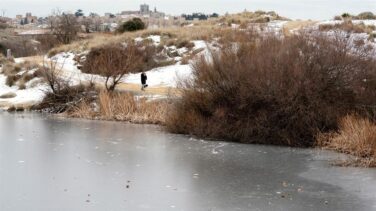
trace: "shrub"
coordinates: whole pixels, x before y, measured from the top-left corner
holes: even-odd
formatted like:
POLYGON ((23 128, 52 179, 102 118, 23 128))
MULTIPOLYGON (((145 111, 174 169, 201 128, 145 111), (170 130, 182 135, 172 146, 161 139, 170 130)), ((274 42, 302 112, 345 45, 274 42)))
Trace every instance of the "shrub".
POLYGON ((363 12, 359 14, 356 16, 356 19, 364 20, 369 19, 376 19, 376 15, 371 12, 363 12))
POLYGON ((92 49, 88 55, 86 60, 83 66, 83 71, 94 74, 98 74, 105 77, 105 81, 104 85, 108 91, 114 91, 116 87, 124 76, 125 75, 132 72, 137 72, 141 71, 142 66, 143 52, 139 50, 137 46, 130 42, 129 41, 125 47, 117 45, 110 45, 92 49))
POLYGON ((11 87, 19 80, 21 76, 17 75, 8 75, 6 79, 6 85, 10 87, 11 87))
POLYGON ((340 16, 345 19, 348 18, 353 17, 348 13, 344 13, 340 16))
POLYGON ((81 84, 76 86, 65 86, 60 89, 58 93, 47 92, 45 97, 41 103, 37 105, 32 107, 33 110, 41 110, 46 111, 52 113, 62 113, 67 111, 73 108, 79 104, 84 101, 89 101, 95 98, 96 93, 91 86, 85 86, 81 84))
POLYGON ((5 30, 3 29, 9 28, 9 25, 5 23, 0 22, 0 30, 5 30))
POLYGON ((189 49, 193 48, 195 46, 194 43, 187 40, 179 40, 176 45, 177 48, 181 48, 185 47, 189 49))
POLYGON ((40 53, 46 53, 50 51, 48 50, 54 49, 52 48, 56 47, 61 44, 61 40, 60 42, 54 35, 43 35, 36 37, 36 40, 41 43, 39 47, 40 53))
POLYGON ((27 83, 33 79, 34 78, 34 74, 24 73, 20 78, 17 85, 18 85, 19 89, 26 89, 26 83, 27 83))
POLYGON ((369 36, 368 40, 372 42, 375 42, 376 37, 376 33, 371 33, 369 36))
POLYGON ((69 80, 65 80, 62 76, 61 78, 62 71, 62 67, 57 67, 59 66, 57 62, 52 60, 48 62, 43 61, 43 65, 42 67, 38 69, 37 74, 40 74, 47 83, 47 84, 52 92, 51 94, 57 96, 65 94, 69 88, 69 80))
MULTIPOLYGON (((68 44, 70 43, 78 38, 78 33, 80 29, 80 25, 77 20, 77 17, 72 14, 63 13, 57 12, 57 13, 52 15, 48 17, 48 25, 50 26, 51 34, 55 37, 58 42, 59 43, 68 44)), ((52 42, 55 43, 55 41, 52 42)))
POLYGON ((350 160, 350 164, 352 164, 370 167, 376 167, 376 124, 368 119, 362 118, 358 116, 353 115, 349 115, 341 119, 339 126, 339 130, 338 132, 321 135, 321 136, 318 140, 318 145, 330 149, 356 156, 356 159, 350 160))
POLYGON ((145 23, 139 18, 134 18, 131 20, 127 21, 121 25, 120 26, 118 29, 118 32, 122 33, 127 32, 141 30, 145 29, 146 27, 145 23))
POLYGON ((318 131, 329 131, 337 129, 337 119, 352 111, 358 110, 358 105, 376 105, 376 98, 369 98, 376 93, 375 87, 370 87, 372 81, 376 79, 376 64, 375 60, 361 55, 348 53, 352 46, 340 38, 334 39, 318 36, 303 34, 280 39, 275 37, 255 37, 240 43, 236 48, 232 45, 217 53, 213 52, 211 58, 202 58, 193 65, 194 71, 194 78, 183 83, 182 99, 176 103, 167 120, 167 128, 172 132, 193 134, 198 136, 225 139, 247 143, 255 143, 300 146, 313 146, 318 131))

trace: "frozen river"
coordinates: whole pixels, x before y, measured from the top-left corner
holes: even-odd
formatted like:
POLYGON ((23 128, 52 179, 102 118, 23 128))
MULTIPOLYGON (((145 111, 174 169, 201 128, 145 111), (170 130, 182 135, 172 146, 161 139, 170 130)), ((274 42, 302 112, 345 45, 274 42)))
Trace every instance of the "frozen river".
POLYGON ((326 160, 336 159, 338 155, 318 150, 310 150, 217 142, 211 142, 180 135, 166 134, 160 127, 110 122, 59 119, 35 114, 9 114, 0 112, 0 211, 55 211, 96 210, 100 211, 121 210, 208 210, 351 210, 376 210, 376 170, 334 167, 326 160))

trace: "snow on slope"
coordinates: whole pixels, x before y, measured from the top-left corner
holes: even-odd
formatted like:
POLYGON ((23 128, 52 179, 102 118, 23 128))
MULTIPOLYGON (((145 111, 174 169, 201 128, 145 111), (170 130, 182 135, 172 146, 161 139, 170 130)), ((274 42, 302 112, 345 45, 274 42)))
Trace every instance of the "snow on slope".
POLYGON ((6 105, 5 108, 12 106, 18 107, 19 106, 26 106, 26 107, 34 105, 40 103, 43 99, 46 93, 49 89, 45 84, 36 83, 37 79, 29 81, 26 85, 26 89, 22 90, 21 90, 16 86, 14 86, 10 87, 6 85, 6 76, 2 74, 0 74, 0 96, 7 94, 15 94, 16 96, 12 98, 0 98, 0 105, 6 105))
MULTIPOLYGON (((192 72, 190 65, 185 65, 175 64, 177 65, 172 65, 153 69, 146 72, 148 78, 148 82, 147 80, 149 86, 155 86, 176 87, 179 79, 184 79, 190 76, 192 72)), ((53 57, 52 60, 57 61, 58 65, 57 66, 63 70, 65 78, 70 80, 72 85, 78 84, 81 82, 88 82, 92 80, 98 83, 102 83, 106 80, 100 76, 83 73, 78 69, 73 59, 75 54, 69 53, 62 53, 53 57)), ((129 74, 125 76, 122 80, 123 83, 140 84, 140 73, 135 74, 129 74)))
MULTIPOLYGON (((351 22, 354 24, 362 24, 362 23, 366 25, 372 25, 376 26, 376 20, 352 20, 351 22)), ((342 20, 325 20, 327 21, 322 21, 317 24, 320 25, 324 25, 328 24, 332 25, 344 23, 343 22, 342 20)))
MULTIPOLYGON (((146 72, 148 78, 147 82, 149 86, 177 87, 179 80, 183 80, 191 77, 192 71, 190 65, 182 65, 178 62, 177 64, 163 67, 156 68, 146 72)), ((66 52, 58 54, 51 58, 51 60, 57 62, 57 67, 63 70, 65 78, 70 80, 72 85, 77 84, 81 82, 94 81, 98 83, 102 83, 106 80, 100 76, 83 73, 78 69, 75 61, 74 60, 75 54, 66 52)), ((209 56, 208 44, 204 41, 200 40, 191 41, 196 45, 191 49, 194 51, 201 49, 204 50, 198 54, 207 56, 209 56)), ((129 74, 125 76, 122 80, 123 83, 140 84, 140 73, 135 74, 129 74)), ((160 36, 150 36, 146 38, 152 40, 155 45, 159 45, 160 41, 160 36)), ((184 48, 177 49, 173 46, 168 48, 174 48, 181 54, 187 53, 188 49, 184 48)), ((140 37, 135 39, 136 42, 140 42, 144 39, 140 37)))

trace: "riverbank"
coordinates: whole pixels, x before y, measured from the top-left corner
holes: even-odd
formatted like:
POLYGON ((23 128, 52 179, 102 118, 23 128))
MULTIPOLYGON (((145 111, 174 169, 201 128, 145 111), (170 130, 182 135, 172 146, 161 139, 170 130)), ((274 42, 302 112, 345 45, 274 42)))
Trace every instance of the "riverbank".
MULTIPOLYGON (((329 147, 361 158, 375 160, 376 153, 373 134, 362 135, 362 148, 355 148, 359 138, 349 138, 343 134, 350 128, 341 127, 341 120, 354 113, 353 124, 372 129, 375 122, 375 66, 376 44, 373 38, 375 21, 353 22, 347 19, 329 22, 289 22, 288 21, 268 21, 267 23, 228 24, 223 26, 215 25, 215 28, 201 27, 188 28, 183 32, 167 29, 164 31, 146 31, 114 36, 106 35, 105 39, 101 36, 52 49, 49 54, 50 58, 33 59, 39 69, 29 69, 25 59, 16 59, 16 64, 2 67, 3 80, 7 84, 7 89, 15 91, 2 94, 4 105, 10 106, 12 101, 18 96, 24 100, 21 93, 34 93, 29 81, 34 74, 42 79, 37 86, 44 86, 43 102, 31 102, 39 105, 31 108, 55 113, 64 113, 69 117, 146 123, 165 125, 168 131, 200 137, 252 144, 270 144, 297 147, 329 147), (100 67, 90 65, 101 59, 107 61, 106 58, 115 51, 123 55, 128 46, 133 46, 134 54, 140 56, 137 61, 142 61, 138 67, 119 76, 117 66, 108 68, 111 62, 100 67), (147 92, 140 92, 139 72, 145 70, 149 78, 147 92), (201 28, 200 34, 186 34, 197 28, 201 28), (320 141, 320 137, 338 137, 320 141), (369 124, 357 124, 369 120, 369 124), (347 147, 333 147, 338 145, 346 145, 347 147), (108 83, 114 83, 110 90, 108 83), (364 153, 364 149, 373 149, 364 153)), ((22 110, 16 106, 10 107, 10 110, 22 110)), ((121 67, 128 67, 119 60, 121 67)), ((374 161, 365 166, 374 166, 374 161)))

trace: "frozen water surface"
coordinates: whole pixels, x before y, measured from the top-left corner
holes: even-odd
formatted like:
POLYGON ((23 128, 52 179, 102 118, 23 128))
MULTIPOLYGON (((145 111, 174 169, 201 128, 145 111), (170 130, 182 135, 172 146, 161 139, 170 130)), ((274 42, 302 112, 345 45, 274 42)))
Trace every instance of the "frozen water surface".
POLYGON ((333 167, 328 160, 338 158, 338 154, 317 150, 288 148, 206 141, 185 136, 165 133, 157 126, 127 124, 123 123, 60 119, 36 114, 16 114, 0 113, 0 211, 39 211, 96 210, 100 211, 117 210, 290 210, 376 210, 376 170, 370 169, 333 167))

